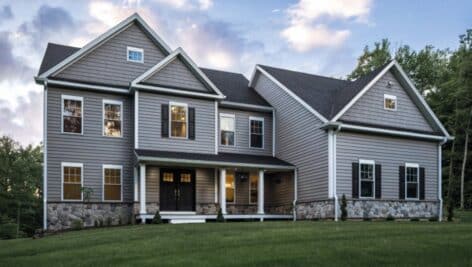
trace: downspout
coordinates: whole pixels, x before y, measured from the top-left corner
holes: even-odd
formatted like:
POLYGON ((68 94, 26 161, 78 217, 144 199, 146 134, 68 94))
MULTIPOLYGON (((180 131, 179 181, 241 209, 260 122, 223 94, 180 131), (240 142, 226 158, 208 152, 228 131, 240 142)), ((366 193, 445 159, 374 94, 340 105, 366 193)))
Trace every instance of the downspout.
POLYGON ((446 143, 448 139, 446 138, 445 137, 443 141, 439 142, 438 147, 438 192, 439 208, 438 221, 442 222, 443 212, 443 208, 442 189, 442 145, 446 143))
POLYGON ((337 146, 337 135, 338 133, 341 129, 341 125, 339 124, 333 134, 333 150, 332 148, 333 154, 333 189, 335 205, 335 221, 338 221, 339 214, 338 213, 338 205, 339 207, 337 192, 337 154, 336 150, 337 146))
POLYGON ((43 106, 43 147, 44 145, 43 154, 43 229, 47 231, 47 97, 48 87, 47 78, 44 82, 43 106))
POLYGON ((298 170, 296 167, 294 170, 294 198, 292 206, 293 206, 293 221, 296 221, 297 219, 296 206, 298 198, 298 188, 297 190, 298 182, 298 170))

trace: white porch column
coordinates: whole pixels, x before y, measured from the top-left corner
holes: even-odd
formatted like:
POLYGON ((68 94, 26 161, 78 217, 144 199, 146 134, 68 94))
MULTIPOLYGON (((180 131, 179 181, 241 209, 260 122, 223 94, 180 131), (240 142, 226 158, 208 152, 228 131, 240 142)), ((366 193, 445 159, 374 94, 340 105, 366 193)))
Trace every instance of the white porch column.
POLYGON ((258 214, 264 214, 264 170, 259 170, 258 187, 258 199, 257 197, 258 203, 257 202, 258 207, 258 214))
POLYGON ((134 200, 135 202, 139 201, 139 180, 138 171, 138 167, 134 167, 133 169, 134 185, 134 200))
MULTIPOLYGON (((146 175, 146 165, 142 163, 140 165, 140 184, 139 182, 140 188, 140 195, 139 193, 140 199, 140 215, 143 215, 147 213, 146 210, 146 183, 145 179, 146 175)), ((142 220, 143 224, 145 221, 146 220, 142 220)))
POLYGON ((226 214, 226 186, 225 188, 226 182, 226 169, 222 168, 220 171, 219 191, 220 199, 220 207, 222 211, 223 214, 226 214))

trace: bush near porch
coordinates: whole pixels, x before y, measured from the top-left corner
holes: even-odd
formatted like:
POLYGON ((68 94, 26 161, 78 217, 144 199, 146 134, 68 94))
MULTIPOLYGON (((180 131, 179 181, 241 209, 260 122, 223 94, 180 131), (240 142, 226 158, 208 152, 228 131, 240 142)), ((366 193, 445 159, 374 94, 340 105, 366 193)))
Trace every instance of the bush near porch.
MULTIPOLYGON (((468 219, 462 222, 394 222, 390 221, 374 222, 350 221, 346 222, 308 221, 255 222, 191 224, 183 225, 144 225, 103 228, 68 232, 35 240, 29 239, 6 240, 0 241, 0 266, 191 266, 371 266, 384 265, 407 266, 472 266, 472 230, 472 221, 468 219)), ((460 214, 466 218, 471 218, 472 212, 460 214)))

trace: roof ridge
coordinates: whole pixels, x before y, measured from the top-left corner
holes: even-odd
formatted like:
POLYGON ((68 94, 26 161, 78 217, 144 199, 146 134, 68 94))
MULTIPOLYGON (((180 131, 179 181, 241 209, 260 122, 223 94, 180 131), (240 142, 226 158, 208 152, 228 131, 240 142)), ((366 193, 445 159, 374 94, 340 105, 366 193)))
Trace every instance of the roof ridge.
POLYGON ((70 48, 76 49, 80 49, 80 47, 77 47, 63 44, 52 42, 48 42, 48 45, 53 45, 65 47, 70 48))
POLYGON ((226 73, 235 74, 241 75, 245 77, 244 74, 238 72, 230 71, 216 69, 205 67, 200 67, 200 69, 203 69, 211 71, 215 71, 222 72, 226 73))
POLYGON ((317 74, 310 73, 306 72, 289 69, 278 67, 271 66, 259 64, 256 64, 256 66, 260 66, 264 68, 264 67, 276 69, 284 71, 287 71, 302 74, 311 76, 315 76, 321 78, 334 80, 349 83, 353 82, 346 79, 340 79, 332 77, 325 76, 317 74))

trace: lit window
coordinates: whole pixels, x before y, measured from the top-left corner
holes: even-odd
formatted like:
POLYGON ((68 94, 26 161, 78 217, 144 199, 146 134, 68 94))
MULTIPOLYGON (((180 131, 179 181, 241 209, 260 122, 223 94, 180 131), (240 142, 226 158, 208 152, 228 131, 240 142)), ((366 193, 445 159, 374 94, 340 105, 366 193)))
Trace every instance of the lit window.
POLYGON ((180 176, 180 183, 190 183, 192 182, 191 175, 190 173, 181 173, 180 176))
POLYGON ((232 114, 220 114, 220 132, 221 136, 220 137, 221 141, 221 145, 232 146, 234 146, 235 130, 235 116, 232 114))
POLYGON ((172 137, 187 138, 187 114, 188 108, 186 104, 176 103, 170 103, 170 132, 171 130, 170 136, 172 137))
POLYGON ((143 63, 144 61, 144 54, 143 49, 131 47, 127 47, 127 60, 133 62, 143 63))
POLYGON ((104 120, 103 135, 111 137, 122 137, 122 102, 118 101, 104 100, 103 103, 104 120))
POLYGON ((262 118, 250 117, 250 147, 259 148, 263 148, 264 124, 264 119, 262 118))
POLYGON ((256 172, 251 172, 250 175, 250 179, 249 177, 250 183, 249 182, 250 187, 250 203, 257 203, 258 199, 258 173, 256 172))
POLYGON ((419 176, 419 165, 417 164, 413 164, 407 163, 405 168, 406 172, 406 181, 405 185, 406 189, 406 198, 409 199, 418 199, 419 193, 418 194, 419 188, 418 184, 419 176))
POLYGON ((103 169, 104 175, 104 201, 121 201, 121 196, 122 170, 122 166, 108 165, 104 165, 103 169))
POLYGON ((163 175, 163 181, 166 182, 172 182, 174 181, 173 174, 172 172, 164 172, 163 175))
POLYGON ((67 133, 71 133, 82 134, 82 125, 83 103, 83 99, 82 97, 62 95, 62 132, 67 133))
POLYGON ((225 186, 226 190, 226 202, 234 203, 235 201, 235 175, 233 171, 227 171, 226 174, 226 182, 225 186))
POLYGON ((83 165, 80 163, 62 163, 62 167, 63 189, 63 200, 73 200, 78 201, 82 200, 82 173, 83 165))
POLYGON ((396 110, 397 108, 397 100, 396 96, 385 94, 384 95, 384 109, 389 110, 396 110))
POLYGON ((375 164, 373 161, 361 160, 360 163, 359 173, 360 181, 360 197, 370 198, 374 197, 374 168, 375 164))

